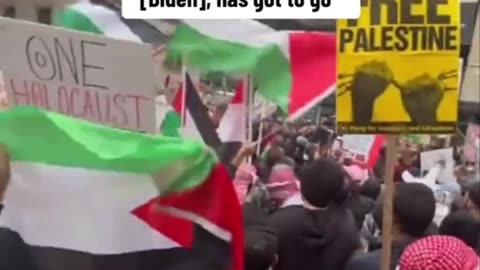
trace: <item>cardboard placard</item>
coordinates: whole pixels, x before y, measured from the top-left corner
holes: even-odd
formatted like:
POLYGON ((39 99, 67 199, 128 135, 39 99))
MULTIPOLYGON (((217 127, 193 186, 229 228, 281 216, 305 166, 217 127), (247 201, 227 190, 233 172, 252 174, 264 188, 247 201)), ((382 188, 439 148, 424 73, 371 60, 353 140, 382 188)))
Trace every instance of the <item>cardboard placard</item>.
POLYGON ((428 171, 437 164, 438 160, 445 160, 445 165, 440 172, 437 181, 441 183, 446 183, 456 179, 454 172, 455 162, 453 158, 453 148, 444 148, 446 149, 441 149, 430 151, 422 152, 420 158, 421 156, 421 171, 424 172, 428 171))
POLYGON ((0 18, 0 35, 7 38, 0 39, 0 68, 3 72, 5 85, 8 95, 9 106, 32 105, 74 117, 119 128, 153 133, 155 129, 155 99, 153 69, 153 61, 150 46, 130 42, 111 39, 105 37, 20 21, 0 18))
POLYGON ((459 0, 450 0, 439 3, 434 1, 422 0, 411 2, 393 0, 387 5, 380 1, 362 1, 362 11, 359 20, 337 20, 337 61, 338 69, 337 106, 337 128, 340 133, 349 134, 449 134, 455 132, 458 114, 459 63, 458 59, 461 45, 459 0))

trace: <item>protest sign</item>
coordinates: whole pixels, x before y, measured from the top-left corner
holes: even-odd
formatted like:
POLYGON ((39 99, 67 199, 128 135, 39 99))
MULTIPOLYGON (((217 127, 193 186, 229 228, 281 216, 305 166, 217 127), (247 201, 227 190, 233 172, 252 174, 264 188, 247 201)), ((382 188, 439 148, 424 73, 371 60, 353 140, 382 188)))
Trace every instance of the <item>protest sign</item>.
POLYGON ((40 107, 67 115, 119 128, 150 132, 155 132, 155 116, 153 63, 150 46, 107 38, 100 36, 65 30, 42 25, 0 18, 0 35, 7 38, 0 39, 0 60, 0 67, 3 71, 9 106, 30 105, 40 107))
POLYGON ((379 135, 342 135, 342 148, 352 154, 352 160, 356 163, 362 165, 368 165, 372 168, 374 167, 378 159, 380 150, 383 146, 385 142, 385 136, 379 135))
POLYGON ((422 173, 427 172, 439 162, 437 161, 443 160, 445 161, 445 165, 442 169, 438 177, 437 181, 441 183, 446 183, 455 179, 454 172, 455 162, 453 158, 453 148, 446 148, 430 151, 422 152, 420 156, 421 160, 421 169, 422 173))
POLYGON ((400 134, 411 133, 453 133, 456 127, 458 104, 458 62, 461 39, 460 32, 459 0, 434 1, 428 0, 410 1, 393 0, 389 1, 363 1, 362 14, 358 20, 341 20, 337 21, 338 69, 337 107, 337 122, 340 133, 400 134))

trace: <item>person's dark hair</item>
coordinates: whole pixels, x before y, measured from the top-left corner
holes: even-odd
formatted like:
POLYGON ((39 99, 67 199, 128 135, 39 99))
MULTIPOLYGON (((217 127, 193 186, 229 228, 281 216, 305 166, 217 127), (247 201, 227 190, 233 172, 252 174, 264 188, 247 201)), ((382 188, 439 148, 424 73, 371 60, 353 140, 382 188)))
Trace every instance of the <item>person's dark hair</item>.
POLYGON ((435 213, 436 204, 433 191, 426 185, 419 183, 405 183, 401 182, 396 185, 395 194, 393 202, 393 211, 395 220, 400 226, 403 231, 411 236, 419 237, 423 235, 431 223, 435 213))
POLYGON ((325 128, 321 126, 318 126, 315 130, 313 134, 313 141, 314 143, 318 143, 321 145, 326 145, 330 143, 331 138, 332 134, 325 128))
POLYGON ((245 230, 245 270, 268 270, 271 265, 273 264, 275 256, 277 252, 277 248, 278 242, 275 233, 270 229, 266 227, 252 227, 245 230))
POLYGON ((363 184, 360 189, 360 194, 369 198, 373 200, 376 200, 379 195, 381 191, 381 185, 380 181, 376 179, 371 178, 366 181, 363 184))
POLYGON ((326 207, 337 199, 345 189, 344 182, 344 170, 334 159, 322 158, 317 160, 316 160, 305 166, 300 174, 301 188, 301 192, 305 200, 312 205, 316 207, 326 207))
POLYGON ((284 158, 284 152, 282 148, 276 146, 272 146, 269 150, 268 148, 265 158, 265 165, 270 169, 280 161, 284 158))
POLYGON ((471 214, 470 212, 463 210, 459 210, 449 214, 443 221, 439 229, 439 233, 443 235, 453 236, 462 240, 466 244, 471 247, 478 252, 480 252, 480 224, 476 220, 471 214))

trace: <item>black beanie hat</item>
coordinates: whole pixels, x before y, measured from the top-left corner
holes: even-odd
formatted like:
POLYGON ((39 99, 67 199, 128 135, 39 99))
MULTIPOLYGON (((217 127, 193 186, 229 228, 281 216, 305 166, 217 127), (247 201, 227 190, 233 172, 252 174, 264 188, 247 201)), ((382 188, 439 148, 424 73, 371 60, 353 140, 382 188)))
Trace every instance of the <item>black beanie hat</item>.
POLYGON ((321 208, 326 206, 335 201, 342 192, 344 188, 344 180, 345 174, 343 169, 335 160, 327 158, 322 158, 312 162, 305 167, 301 173, 300 177, 301 183, 301 193, 306 201, 313 206, 321 208))

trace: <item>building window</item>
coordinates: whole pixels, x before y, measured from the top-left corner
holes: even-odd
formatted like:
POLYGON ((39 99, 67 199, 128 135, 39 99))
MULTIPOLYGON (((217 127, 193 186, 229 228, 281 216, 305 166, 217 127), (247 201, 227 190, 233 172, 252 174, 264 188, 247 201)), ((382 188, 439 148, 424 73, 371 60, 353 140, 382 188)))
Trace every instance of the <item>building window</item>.
POLYGON ((16 12, 15 7, 13 6, 7 6, 3 11, 3 12, 2 16, 10 18, 15 18, 16 12))
POLYGON ((36 9, 37 21, 40 23, 49 25, 51 24, 52 12, 52 8, 50 7, 41 7, 36 9))

